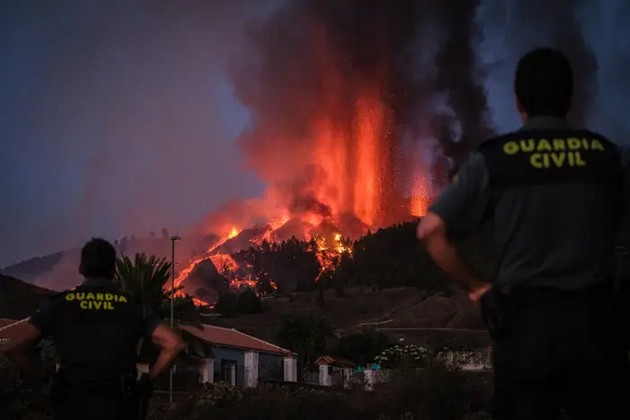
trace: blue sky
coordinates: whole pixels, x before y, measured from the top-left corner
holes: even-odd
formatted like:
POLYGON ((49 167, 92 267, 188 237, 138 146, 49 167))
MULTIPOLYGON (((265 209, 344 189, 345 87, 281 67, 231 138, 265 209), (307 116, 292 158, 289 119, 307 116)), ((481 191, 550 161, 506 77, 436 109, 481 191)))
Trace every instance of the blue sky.
MULTIPOLYGON (((225 0, 180 2, 160 1, 145 3, 114 0, 100 1, 22 1, 0 3, 0 226, 0 267, 20 260, 60 250, 99 235, 112 239, 127 234, 146 235, 150 230, 159 231, 162 227, 182 231, 228 199, 258 195, 264 187, 254 174, 242 167, 240 153, 234 140, 247 124, 249 113, 235 100, 225 69, 242 48, 244 24, 276 7, 278 1, 225 0)), ((598 128, 622 143, 629 132, 625 117, 630 85, 625 79, 630 69, 630 11, 624 2, 583 2, 579 14, 588 44, 596 53, 600 67, 597 75, 599 89, 589 120, 598 128)), ((544 40, 534 34, 516 41, 502 35, 507 24, 500 0, 485 0, 478 16, 487 37, 479 46, 479 55, 487 66, 485 82, 493 121, 497 129, 511 129, 519 122, 512 106, 511 79, 515 61, 524 49, 544 40)))

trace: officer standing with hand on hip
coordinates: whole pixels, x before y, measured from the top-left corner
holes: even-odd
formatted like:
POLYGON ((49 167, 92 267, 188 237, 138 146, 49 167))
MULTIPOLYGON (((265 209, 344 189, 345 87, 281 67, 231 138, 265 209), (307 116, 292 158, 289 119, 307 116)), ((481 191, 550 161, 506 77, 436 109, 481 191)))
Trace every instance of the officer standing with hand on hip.
POLYGON ((30 349, 40 338, 51 335, 55 344, 60 367, 53 380, 52 401, 56 420, 129 420, 138 418, 138 399, 136 394, 136 348, 140 338, 147 337, 161 350, 145 381, 152 381, 168 369, 184 346, 180 337, 170 328, 126 294, 120 291, 112 281, 115 273, 116 251, 111 244, 101 239, 93 239, 84 246, 81 252, 80 272, 86 280, 76 288, 54 296, 26 322, 16 326, 12 332, 10 344, 4 353, 25 373, 36 379, 46 376, 26 356, 30 349))
POLYGON ((628 381, 628 366, 615 313, 615 285, 613 280, 614 242, 622 211, 623 190, 620 157, 616 146, 600 134, 571 128, 566 119, 573 95, 573 73, 568 59, 558 50, 543 48, 530 51, 518 63, 515 79, 516 104, 524 123, 521 129, 484 142, 461 168, 455 180, 438 198, 418 225, 417 234, 432 257, 445 273, 467 291, 471 300, 480 303, 482 314, 492 336, 495 389, 492 411, 493 419, 543 420, 558 419, 562 409, 574 419, 630 419, 622 404, 628 381), (485 218, 491 219, 499 259, 498 274, 492 285, 477 277, 460 259, 450 239, 452 232, 465 221, 467 234, 485 218))

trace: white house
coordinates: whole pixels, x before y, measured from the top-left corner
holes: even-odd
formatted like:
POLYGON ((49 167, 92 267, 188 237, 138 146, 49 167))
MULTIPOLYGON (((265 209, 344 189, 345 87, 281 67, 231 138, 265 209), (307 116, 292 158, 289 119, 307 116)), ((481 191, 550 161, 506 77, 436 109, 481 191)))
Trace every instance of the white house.
POLYGON ((181 326, 182 330, 210 345, 213 354, 201 359, 198 364, 200 383, 211 383, 215 381, 224 381, 236 386, 253 387, 257 386, 259 380, 271 380, 289 382, 297 382, 297 359, 295 354, 291 351, 234 329, 226 328, 210 325, 203 325, 202 329, 192 326, 181 326))

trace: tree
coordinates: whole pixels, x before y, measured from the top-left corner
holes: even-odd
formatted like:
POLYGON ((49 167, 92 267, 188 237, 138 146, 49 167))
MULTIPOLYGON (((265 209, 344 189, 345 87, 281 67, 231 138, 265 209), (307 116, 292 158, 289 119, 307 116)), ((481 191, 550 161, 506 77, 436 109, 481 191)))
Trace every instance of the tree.
POLYGON ((322 318, 315 318, 311 315, 307 314, 296 314, 285 317, 277 331, 276 336, 280 345, 293 351, 298 354, 298 363, 303 369, 307 368, 314 362, 316 358, 322 355, 325 349, 326 339, 333 335, 333 329, 326 319, 322 318))
MULTIPOLYGON (((115 281, 123 291, 129 294, 136 300, 152 310, 162 319, 166 320, 170 319, 171 307, 170 298, 172 293, 177 293, 179 289, 173 291, 169 289, 167 283, 170 279, 171 269, 171 264, 167 262, 165 258, 158 258, 154 256, 147 257, 143 252, 134 256, 133 260, 127 256, 117 259, 115 281)), ((187 324, 201 327, 201 318, 190 296, 176 296, 173 301, 173 316, 176 324, 187 324)), ((140 358, 144 360, 151 360, 156 355, 153 346, 146 346, 141 342, 140 358)), ((183 335, 191 348, 200 348, 199 343, 190 334, 183 335)))
POLYGON ((214 308, 215 311, 227 317, 232 317, 241 314, 251 314, 260 312, 262 307, 261 302, 254 290, 250 288, 247 288, 239 293, 229 292, 220 294, 214 308))
POLYGON ((155 256, 148 257, 143 253, 135 255, 133 260, 127 256, 117 259, 115 281, 124 292, 128 293, 143 304, 155 311, 159 310, 163 302, 167 297, 164 289, 166 284, 170 277, 171 264, 164 258, 159 259, 155 256))
POLYGON ((171 293, 177 293, 174 301, 174 316, 177 321, 185 324, 200 325, 200 318, 192 300, 189 296, 183 295, 177 296, 178 288, 172 291, 167 283, 171 276, 171 264, 164 258, 158 258, 154 256, 147 257, 145 253, 137 253, 133 260, 126 256, 117 259, 115 281, 123 291, 132 295, 135 299, 156 312, 162 319, 170 318, 170 301, 171 293))
POLYGON ((388 347, 390 343, 388 337, 381 333, 374 331, 370 331, 357 334, 353 334, 340 338, 337 348, 337 354, 346 359, 351 360, 360 365, 365 365, 374 361, 375 358, 388 347))

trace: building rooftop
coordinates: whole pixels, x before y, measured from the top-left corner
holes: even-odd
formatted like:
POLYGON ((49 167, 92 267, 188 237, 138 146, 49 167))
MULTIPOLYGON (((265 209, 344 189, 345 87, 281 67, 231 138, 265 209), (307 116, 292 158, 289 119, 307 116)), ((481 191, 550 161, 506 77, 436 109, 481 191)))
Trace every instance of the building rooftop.
POLYGON ((295 354, 291 351, 244 333, 237 330, 209 325, 204 325, 201 329, 193 326, 183 325, 180 328, 190 334, 202 340, 217 346, 234 348, 246 350, 256 350, 256 351, 290 356, 295 354))
POLYGON ((7 344, 10 340, 7 335, 8 331, 8 330, 12 325, 20 323, 24 321, 25 320, 18 321, 10 319, 0 318, 0 350, 2 347, 2 345, 7 344))

